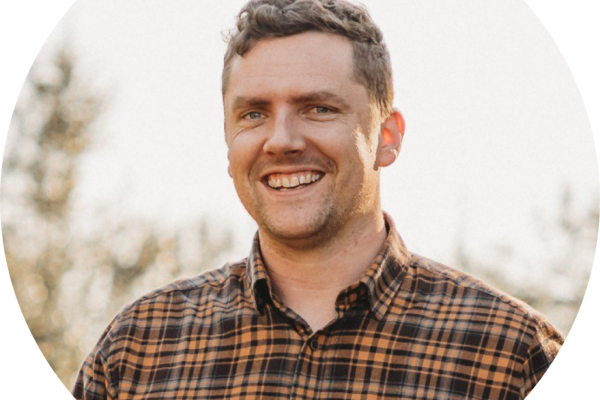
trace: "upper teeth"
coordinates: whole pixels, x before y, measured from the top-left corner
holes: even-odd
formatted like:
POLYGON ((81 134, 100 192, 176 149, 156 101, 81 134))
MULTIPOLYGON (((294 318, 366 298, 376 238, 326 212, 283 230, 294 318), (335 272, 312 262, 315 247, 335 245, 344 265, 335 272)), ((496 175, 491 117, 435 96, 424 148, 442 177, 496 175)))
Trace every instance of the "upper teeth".
POLYGON ((316 181, 321 179, 322 175, 317 172, 299 172, 301 173, 287 174, 273 174, 269 175, 267 182, 270 187, 275 188, 293 188, 298 186, 302 184, 308 184, 316 181))

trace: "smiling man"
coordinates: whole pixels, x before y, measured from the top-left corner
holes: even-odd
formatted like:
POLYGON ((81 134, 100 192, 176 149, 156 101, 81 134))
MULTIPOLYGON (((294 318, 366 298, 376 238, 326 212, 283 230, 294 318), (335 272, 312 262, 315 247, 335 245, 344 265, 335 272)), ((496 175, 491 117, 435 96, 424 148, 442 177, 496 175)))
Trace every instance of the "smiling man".
POLYGON ((390 59, 381 33, 364 9, 342 0, 257 0, 246 4, 230 39, 223 74, 223 99, 230 174, 242 203, 259 226, 249 257, 191 279, 177 282, 146 295, 123 310, 110 325, 82 367, 73 395, 79 399, 227 399, 231 398, 356 399, 370 398, 437 399, 522 399, 536 385, 556 355, 564 339, 545 318, 521 302, 462 273, 408 252, 390 217, 382 212, 379 191, 381 170, 397 160, 404 133, 404 117, 392 107, 393 96, 390 59))
POLYGON ((257 43, 247 55, 233 58, 227 72, 227 82, 224 93, 226 139, 229 149, 230 170, 240 199, 259 226, 259 239, 262 257, 268 266, 268 273, 282 302, 301 316, 315 332, 336 317, 335 302, 338 294, 345 288, 358 281, 377 254, 386 236, 385 224, 379 201, 379 170, 396 160, 402 139, 403 119, 397 111, 382 110, 371 100, 367 88, 354 78, 353 47, 348 39, 331 33, 308 32, 288 37, 264 39, 257 43))

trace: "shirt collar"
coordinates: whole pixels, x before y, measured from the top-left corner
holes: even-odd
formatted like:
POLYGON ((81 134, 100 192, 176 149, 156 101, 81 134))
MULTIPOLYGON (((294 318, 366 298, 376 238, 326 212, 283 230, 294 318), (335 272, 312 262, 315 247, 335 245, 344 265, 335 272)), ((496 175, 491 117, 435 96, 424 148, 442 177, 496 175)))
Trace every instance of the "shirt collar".
MULTIPOLYGON (((398 289, 411 257, 395 227, 392 218, 384 212, 387 231, 387 237, 373 261, 360 280, 355 284, 350 286, 340 294, 347 296, 345 303, 349 306, 358 301, 361 294, 366 291, 360 289, 366 287, 370 309, 379 320, 385 315, 398 289)), ((253 302, 256 310, 261 313, 265 304, 272 296, 272 287, 267 270, 261 255, 258 231, 254 237, 252 248, 247 261, 247 275, 252 293, 253 302)))
POLYGON ((369 304, 372 312, 380 320, 384 317, 397 292, 400 287, 402 279, 409 265, 411 256, 395 227, 393 220, 385 211, 384 213, 388 234, 377 255, 359 282, 366 286, 369 292, 369 304))
POLYGON ((272 296, 271 290, 272 286, 265 266, 261 254, 258 231, 254 236, 253 242, 250 254, 247 260, 247 269, 248 273, 245 275, 248 277, 254 306, 257 311, 261 313, 268 298, 272 296))

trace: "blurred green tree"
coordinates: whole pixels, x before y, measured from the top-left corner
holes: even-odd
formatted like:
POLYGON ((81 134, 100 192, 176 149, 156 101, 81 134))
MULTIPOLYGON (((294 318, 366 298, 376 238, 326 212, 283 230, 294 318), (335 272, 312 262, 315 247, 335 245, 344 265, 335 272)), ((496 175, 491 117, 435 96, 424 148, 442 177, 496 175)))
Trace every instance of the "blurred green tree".
POLYGON ((14 287, 24 315, 32 333, 44 355, 55 370, 64 374, 72 360, 70 345, 62 345, 65 319, 59 301, 62 276, 73 267, 70 255, 71 235, 69 220, 71 197, 76 179, 77 163, 91 141, 91 128, 97 117, 101 104, 100 99, 92 95, 74 79, 73 55, 63 48, 57 55, 50 69, 42 71, 34 67, 29 75, 16 108, 11 124, 2 174, 2 220, 6 257, 14 287))
POLYGON ((185 275, 195 275, 208 266, 216 267, 215 260, 231 247, 231 233, 226 230, 220 232, 201 220, 182 227, 175 233, 162 231, 152 223, 121 215, 114 211, 78 213, 74 212, 73 201, 82 157, 90 148, 101 124, 104 96, 94 93, 88 82, 77 75, 75 54, 61 47, 51 63, 36 62, 25 83, 11 123, 2 173, 2 225, 6 257, 14 289, 26 321, 43 354, 64 384, 70 389, 81 363, 114 315, 126 304, 144 293, 185 275), (89 224, 85 233, 79 231, 77 222, 83 219, 89 224))

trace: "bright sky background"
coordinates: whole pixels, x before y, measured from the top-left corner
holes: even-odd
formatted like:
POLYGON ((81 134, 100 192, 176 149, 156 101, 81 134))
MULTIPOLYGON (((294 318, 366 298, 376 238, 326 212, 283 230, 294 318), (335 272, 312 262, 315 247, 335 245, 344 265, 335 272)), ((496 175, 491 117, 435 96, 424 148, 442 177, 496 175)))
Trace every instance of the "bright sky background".
MULTIPOLYGON (((533 221, 533 210, 552 213, 560 189, 568 182, 586 202, 597 189, 598 177, 591 131, 580 95, 566 63, 546 30, 522 1, 484 2, 476 0, 450 1, 365 1, 383 31, 392 55, 395 78, 396 104, 406 116, 407 130, 399 161, 383 172, 383 206, 393 217, 410 250, 446 262, 461 231, 473 252, 486 251, 495 244, 504 243, 527 248, 539 228, 533 221)), ((104 1, 80 0, 68 12, 47 46, 67 38, 80 53, 84 73, 104 92, 109 92, 109 104, 95 150, 86 159, 78 198, 82 204, 118 203, 126 214, 143 215, 173 228, 200 215, 235 227, 242 258, 256 227, 240 204, 227 173, 226 148, 223 138, 220 74, 225 46, 221 34, 230 28, 243 1, 218 2, 208 10, 205 1, 179 0, 176 7, 170 2, 152 0, 104 1)))

